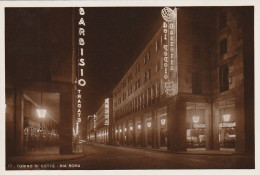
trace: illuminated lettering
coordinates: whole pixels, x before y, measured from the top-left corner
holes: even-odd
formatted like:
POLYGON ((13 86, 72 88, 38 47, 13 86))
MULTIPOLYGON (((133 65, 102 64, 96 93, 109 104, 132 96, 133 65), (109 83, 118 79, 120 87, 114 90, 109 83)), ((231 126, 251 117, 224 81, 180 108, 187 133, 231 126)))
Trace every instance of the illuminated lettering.
POLYGON ((83 79, 79 79, 78 81, 78 85, 83 86, 87 85, 86 84, 86 81, 83 79))
POLYGON ((85 36, 85 29, 83 28, 79 28, 79 35, 85 36))
POLYGON ((81 66, 85 66, 85 62, 84 58, 81 58, 79 64, 81 66))
POLYGON ((83 38, 79 38, 79 45, 83 46, 84 44, 85 46, 85 42, 83 38))
POLYGON ((85 15, 85 13, 84 8, 79 8, 79 14, 81 15, 85 15))
POLYGON ((81 25, 85 26, 85 22, 83 18, 81 18, 79 22, 79 25, 81 25))

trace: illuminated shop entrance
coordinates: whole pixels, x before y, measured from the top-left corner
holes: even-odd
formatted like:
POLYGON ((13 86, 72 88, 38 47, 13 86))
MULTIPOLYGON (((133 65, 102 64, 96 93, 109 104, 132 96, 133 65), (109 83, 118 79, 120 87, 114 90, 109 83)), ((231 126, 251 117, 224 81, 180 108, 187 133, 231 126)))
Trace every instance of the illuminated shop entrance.
POLYGON ((59 115, 59 100, 60 98, 58 93, 48 93, 32 92, 28 92, 24 94, 24 108, 23 113, 24 111, 23 134, 23 152, 29 152, 42 149, 50 149, 59 152, 59 134, 58 129, 59 115))
POLYGON ((129 124, 129 144, 132 145, 133 145, 133 140, 134 138, 133 133, 134 135, 133 128, 133 124, 131 124, 133 123, 129 124))
POLYGON ((167 147, 167 140, 168 142, 167 137, 167 108, 164 108, 158 112, 158 122, 157 120, 158 127, 158 131, 156 131, 160 133, 158 133, 159 139, 159 148, 162 149, 166 149, 167 147))
POLYGON ((150 118, 146 120, 146 145, 149 147, 153 146, 152 145, 152 123, 151 118, 150 118))
POLYGON ((141 125, 141 121, 139 121, 138 123, 137 121, 136 128, 136 133, 137 143, 136 141, 137 146, 141 146, 142 144, 142 133, 141 129, 142 129, 141 125))
POLYGON ((205 106, 204 104, 192 103, 187 103, 186 109, 187 114, 187 118, 189 125, 189 129, 188 127, 186 135, 187 137, 187 149, 206 149, 206 145, 205 122, 205 106))
POLYGON ((231 100, 230 100, 222 102, 219 103, 219 125, 218 123, 219 131, 219 138, 220 150, 226 150, 235 151, 236 143, 236 129, 235 112, 235 100, 233 99, 231 100))

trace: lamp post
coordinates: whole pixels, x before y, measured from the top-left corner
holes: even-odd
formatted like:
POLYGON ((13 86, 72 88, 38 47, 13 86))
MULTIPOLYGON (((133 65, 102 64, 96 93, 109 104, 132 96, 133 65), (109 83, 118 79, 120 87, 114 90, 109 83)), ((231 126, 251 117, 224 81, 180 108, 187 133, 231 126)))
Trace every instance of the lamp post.
POLYGON ((41 93, 41 101, 40 108, 38 108, 36 109, 38 117, 40 118, 40 147, 42 147, 42 140, 43 138, 42 139, 43 135, 42 137, 43 132, 42 123, 42 119, 44 119, 46 115, 47 111, 47 110, 42 108, 42 90, 41 93))

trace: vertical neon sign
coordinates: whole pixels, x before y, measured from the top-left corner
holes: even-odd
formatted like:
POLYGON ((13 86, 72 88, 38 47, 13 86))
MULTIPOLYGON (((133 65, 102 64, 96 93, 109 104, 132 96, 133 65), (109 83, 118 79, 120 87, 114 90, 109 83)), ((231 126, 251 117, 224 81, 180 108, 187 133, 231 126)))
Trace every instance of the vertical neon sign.
MULTIPOLYGON (((85 12, 84 8, 80 7, 78 10, 78 15, 79 17, 77 23, 77 33, 78 43, 77 41, 78 49, 78 62, 77 69, 78 67, 77 74, 77 113, 76 128, 78 128, 78 126, 81 121, 82 103, 82 89, 86 84, 84 68, 85 68, 86 64, 85 52, 84 47, 86 43, 85 42, 86 29, 85 16, 85 12)), ((76 129, 76 134, 78 134, 79 130, 80 129, 76 129)))
POLYGON ((106 98, 105 101, 105 105, 104 103, 105 108, 104 115, 105 121, 104 125, 109 125, 109 98, 106 98))
POLYGON ((161 14, 164 20, 163 25, 163 59, 164 75, 165 93, 169 95, 173 95, 177 93, 177 9, 172 10, 171 8, 167 7, 166 7, 162 9, 161 14))

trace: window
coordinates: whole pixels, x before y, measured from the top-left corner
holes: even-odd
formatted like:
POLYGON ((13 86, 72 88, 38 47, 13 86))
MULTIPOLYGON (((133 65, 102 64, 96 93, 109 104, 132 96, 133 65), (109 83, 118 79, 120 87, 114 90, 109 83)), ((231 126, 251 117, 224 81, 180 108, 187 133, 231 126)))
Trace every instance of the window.
POLYGON ((227 16, 225 12, 222 12, 219 17, 219 28, 222 29, 225 27, 226 27, 227 23, 227 16))
POLYGON ((147 80, 146 77, 146 71, 144 74, 144 82, 145 84, 147 80))
POLYGON ((158 60, 156 64, 156 72, 159 72, 160 70, 160 60, 158 60))
POLYGON ((220 43, 220 55, 222 55, 226 53, 227 53, 227 38, 223 39, 220 43))
POLYGON ((147 73, 147 79, 149 80, 151 77, 150 68, 147 73))
POLYGON ((223 92, 229 90, 229 68, 227 64, 219 68, 219 78, 220 92, 223 92))
POLYGON ((147 60, 146 61, 146 56, 144 56, 144 66, 146 64, 147 60))
POLYGON ((201 94, 202 93, 202 89, 201 86, 202 88, 201 83, 199 73, 195 72, 196 73, 192 73, 192 93, 195 94, 201 94))

